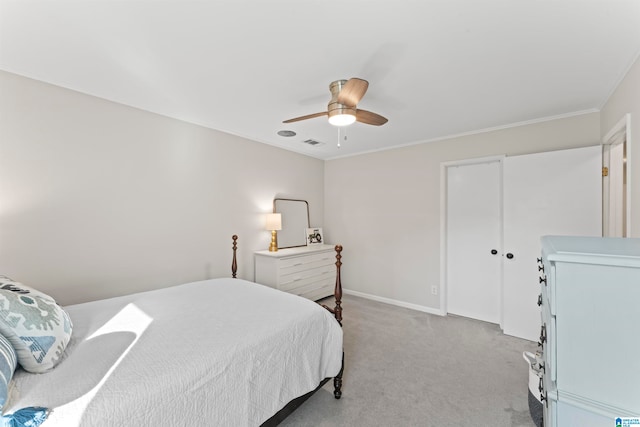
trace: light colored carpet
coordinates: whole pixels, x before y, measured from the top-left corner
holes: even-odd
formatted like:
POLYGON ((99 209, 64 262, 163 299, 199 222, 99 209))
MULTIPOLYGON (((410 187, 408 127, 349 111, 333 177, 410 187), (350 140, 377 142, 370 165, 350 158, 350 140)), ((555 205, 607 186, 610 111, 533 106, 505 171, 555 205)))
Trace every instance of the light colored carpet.
POLYGON ((343 299, 344 317, 345 365, 342 399, 333 399, 333 385, 331 381, 315 394, 284 421, 280 426, 457 426, 490 427, 513 426, 534 427, 527 405, 528 367, 522 356, 523 351, 535 351, 536 343, 504 335, 496 325, 454 316, 441 317, 347 295, 343 299))

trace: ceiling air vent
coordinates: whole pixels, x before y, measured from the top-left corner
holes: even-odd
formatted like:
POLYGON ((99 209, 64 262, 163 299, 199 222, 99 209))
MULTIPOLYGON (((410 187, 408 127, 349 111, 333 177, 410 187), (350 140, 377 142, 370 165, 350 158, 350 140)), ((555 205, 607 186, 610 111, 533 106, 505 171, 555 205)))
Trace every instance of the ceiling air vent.
POLYGON ((284 137, 292 137, 296 135, 296 132, 289 130, 282 130, 277 132, 278 135, 284 137))
POLYGON ((316 140, 310 139, 306 139, 308 140, 304 140, 303 143, 313 146, 318 146, 326 144, 324 143, 316 140))

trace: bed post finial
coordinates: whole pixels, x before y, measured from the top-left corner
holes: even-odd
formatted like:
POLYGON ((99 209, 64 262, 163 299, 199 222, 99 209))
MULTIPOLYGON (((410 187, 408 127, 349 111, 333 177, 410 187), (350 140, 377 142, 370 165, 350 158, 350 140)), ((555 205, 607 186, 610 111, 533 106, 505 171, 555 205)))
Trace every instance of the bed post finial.
POLYGON ((236 255, 237 247, 237 242, 238 236, 234 234, 232 237, 233 243, 233 250, 232 267, 231 265, 232 273, 232 278, 236 278, 237 270, 237 259, 236 255))

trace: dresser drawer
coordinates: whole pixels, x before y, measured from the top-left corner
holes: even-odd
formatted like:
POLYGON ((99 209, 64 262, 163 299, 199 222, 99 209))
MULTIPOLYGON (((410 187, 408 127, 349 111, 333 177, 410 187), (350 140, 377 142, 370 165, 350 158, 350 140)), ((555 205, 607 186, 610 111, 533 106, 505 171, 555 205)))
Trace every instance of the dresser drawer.
POLYGON ((320 252, 322 253, 308 254, 288 257, 279 259, 279 263, 282 268, 296 266, 300 266, 320 261, 325 261, 329 263, 335 262, 335 258, 332 252, 320 252))
MULTIPOLYGON (((545 363, 549 376, 549 380, 555 384, 557 377, 557 368, 556 357, 557 353, 556 334, 556 317, 550 315, 547 311, 546 315, 543 313, 543 326, 545 330, 546 337, 546 341, 544 344, 544 353, 545 363)), ((547 310, 546 306, 543 305, 543 311, 547 310)))
POLYGON ((321 292, 315 299, 325 297, 333 293, 333 280, 330 278, 325 277, 325 278, 318 280, 311 281, 300 285, 288 292, 290 293, 309 298, 312 294, 314 295, 318 293, 318 291, 325 290, 325 292, 321 292))
POLYGON ((311 269, 298 271, 293 273, 281 276, 278 286, 278 289, 285 291, 289 291, 295 288, 304 286, 311 283, 326 279, 331 279, 335 278, 335 272, 331 265, 311 269))
POLYGON ((284 259, 280 260, 279 265, 280 275, 283 276, 321 267, 333 267, 333 262, 329 256, 323 257, 324 254, 319 254, 312 256, 299 257, 288 259, 284 259))

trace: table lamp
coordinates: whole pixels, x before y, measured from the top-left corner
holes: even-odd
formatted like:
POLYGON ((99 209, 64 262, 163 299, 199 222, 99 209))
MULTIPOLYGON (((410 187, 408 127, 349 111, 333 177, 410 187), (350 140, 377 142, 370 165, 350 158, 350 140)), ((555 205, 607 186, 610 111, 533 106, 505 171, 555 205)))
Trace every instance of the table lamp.
POLYGON ((274 213, 270 214, 267 214, 266 221, 266 230, 270 230, 272 235, 271 242, 269 247, 269 251, 274 252, 278 250, 277 241, 277 236, 276 232, 282 229, 281 213, 274 213))

